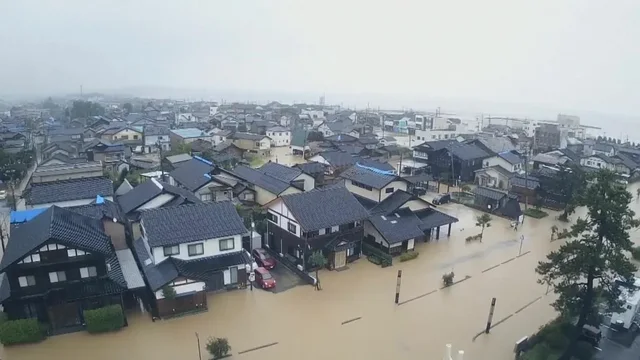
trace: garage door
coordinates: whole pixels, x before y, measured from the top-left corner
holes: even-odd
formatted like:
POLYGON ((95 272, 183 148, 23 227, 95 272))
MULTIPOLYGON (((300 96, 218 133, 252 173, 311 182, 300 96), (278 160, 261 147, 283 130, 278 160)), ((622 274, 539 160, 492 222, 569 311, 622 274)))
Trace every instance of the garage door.
POLYGON ((206 283, 206 285, 207 291, 214 291, 218 290, 225 289, 223 272, 215 272, 211 277, 206 283))

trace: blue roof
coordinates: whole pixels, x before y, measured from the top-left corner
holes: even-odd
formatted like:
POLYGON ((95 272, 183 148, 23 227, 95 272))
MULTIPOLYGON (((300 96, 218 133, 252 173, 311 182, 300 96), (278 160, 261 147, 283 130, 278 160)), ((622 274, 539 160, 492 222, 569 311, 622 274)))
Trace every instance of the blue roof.
POLYGON ((104 202, 104 198, 102 196, 98 195, 96 197, 96 204, 103 204, 104 202))
POLYGON ((41 208, 26 210, 16 211, 11 211, 10 216, 10 223, 21 223, 29 221, 47 209, 47 207, 41 208))
POLYGON ((206 136, 205 132, 199 129, 195 128, 187 128, 183 129, 175 129, 170 131, 183 138, 194 138, 206 136))
POLYGON ((212 165, 214 164, 210 161, 198 156, 193 156, 193 158, 194 158, 202 162, 203 162, 208 165, 212 165))

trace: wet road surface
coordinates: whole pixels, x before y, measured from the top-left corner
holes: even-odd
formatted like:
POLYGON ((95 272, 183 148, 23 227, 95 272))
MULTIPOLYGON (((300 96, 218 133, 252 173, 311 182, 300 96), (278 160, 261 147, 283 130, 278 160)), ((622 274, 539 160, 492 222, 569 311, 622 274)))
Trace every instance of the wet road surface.
MULTIPOLYGON (((91 335, 84 332, 52 337, 39 344, 4 349, 1 359, 19 359, 64 358, 69 360, 102 359, 199 359, 195 332, 200 335, 203 358, 207 358, 204 346, 208 336, 227 337, 232 347, 233 358, 269 360, 294 358, 315 359, 442 359, 445 343, 453 343, 454 352, 465 350, 465 359, 513 359, 513 344, 523 336, 529 335, 556 315, 549 305, 554 299, 554 294, 545 295, 546 287, 536 283, 535 265, 551 250, 557 249, 564 241, 550 241, 551 226, 556 223, 561 229, 567 226, 554 220, 558 213, 551 212, 545 219, 528 218, 516 233, 510 226, 508 220, 493 217, 492 226, 486 229, 483 242, 465 243, 465 237, 479 233, 474 218, 479 212, 457 204, 447 204, 438 208, 459 218, 460 222, 453 226, 451 238, 443 230, 441 240, 415 245, 420 254, 417 259, 402 263, 396 260, 393 266, 383 269, 362 258, 343 272, 320 271, 323 291, 316 291, 310 286, 297 286, 280 293, 242 290, 209 295, 209 312, 153 323, 146 314, 129 314, 129 327, 113 334, 91 335), (489 335, 479 334, 485 327, 492 296, 497 298, 493 327, 489 335), (397 270, 403 270, 400 305, 394 305, 397 270), (456 285, 442 289, 442 274, 454 270, 456 285), (520 251, 520 235, 526 236, 520 251)), ((640 209, 640 202, 634 200, 631 207, 640 209)), ((632 232, 632 237, 638 243, 639 232, 632 232)))

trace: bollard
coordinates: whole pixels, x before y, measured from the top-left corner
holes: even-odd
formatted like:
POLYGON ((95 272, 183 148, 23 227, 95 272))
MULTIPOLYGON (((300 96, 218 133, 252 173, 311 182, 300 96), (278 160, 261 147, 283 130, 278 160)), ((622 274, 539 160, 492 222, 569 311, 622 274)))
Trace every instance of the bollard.
POLYGON ((493 316, 496 302, 496 297, 492 298, 489 315, 485 331, 486 334, 489 334, 491 326, 493 316))
POLYGON ((463 360, 464 355, 464 351, 463 350, 459 350, 457 360, 463 360))
POLYGON ((401 283, 402 270, 398 270, 397 279, 397 283, 395 297, 395 304, 398 304, 399 302, 399 298, 401 283))

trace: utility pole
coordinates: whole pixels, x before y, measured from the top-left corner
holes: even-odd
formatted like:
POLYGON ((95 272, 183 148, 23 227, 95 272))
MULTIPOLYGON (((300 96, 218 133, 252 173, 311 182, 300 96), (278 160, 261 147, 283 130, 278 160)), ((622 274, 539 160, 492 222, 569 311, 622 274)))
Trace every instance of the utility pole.
POLYGON ((401 283, 402 270, 398 270, 397 277, 397 281, 395 297, 395 304, 398 305, 399 303, 399 298, 401 283))
POLYGON ((492 320, 494 312, 496 301, 496 297, 492 298, 489 315, 485 330, 485 334, 489 334, 491 327, 492 320))
POLYGON ((161 175, 161 179, 164 183, 166 181, 165 179, 165 175, 163 159, 163 150, 162 145, 159 140, 158 140, 156 144, 159 150, 160 165, 161 175))

